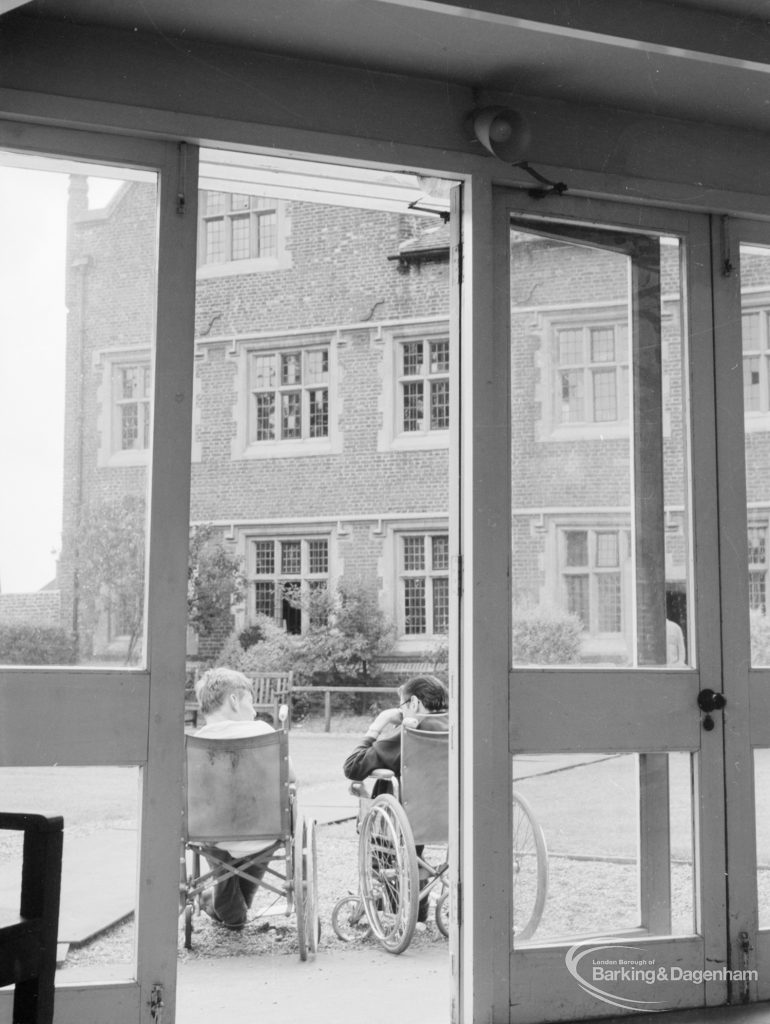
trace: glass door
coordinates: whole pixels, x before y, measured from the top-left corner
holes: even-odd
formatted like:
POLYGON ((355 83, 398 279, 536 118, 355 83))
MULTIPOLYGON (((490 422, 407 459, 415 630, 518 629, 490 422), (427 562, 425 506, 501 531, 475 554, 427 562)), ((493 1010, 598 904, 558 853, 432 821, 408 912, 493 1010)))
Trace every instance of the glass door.
POLYGON ((512 854, 505 882, 510 891, 510 1019, 519 1023, 588 1018, 726 1002, 730 991, 744 993, 727 952, 725 875, 724 724, 721 663, 709 223, 704 218, 500 192, 497 198, 496 291, 499 351, 509 354, 511 632, 509 690, 509 771, 512 854))
MULTIPOLYGON (((65 832, 56 1021, 149 1021, 153 1006, 173 1005, 176 963, 187 565, 196 193, 185 197, 185 180, 194 181, 194 154, 169 145, 0 124, 1 219, 4 244, 0 282, 7 327, 0 342, 0 479, 0 784, 3 809, 64 815, 65 832), (78 951, 86 939, 123 921, 124 939, 101 964, 81 961, 78 951), (96 271, 118 253, 110 280, 96 271)), ((19 849, 4 835, 0 840, 0 881, 3 903, 17 899, 19 849)))

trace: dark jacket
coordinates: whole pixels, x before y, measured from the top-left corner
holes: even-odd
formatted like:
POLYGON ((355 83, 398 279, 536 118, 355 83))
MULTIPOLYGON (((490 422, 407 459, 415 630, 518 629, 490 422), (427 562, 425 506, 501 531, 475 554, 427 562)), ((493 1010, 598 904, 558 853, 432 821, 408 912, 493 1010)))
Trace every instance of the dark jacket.
MULTIPOLYGON (((372 739, 366 736, 344 761, 343 770, 345 777, 355 781, 363 781, 376 769, 390 769, 396 776, 400 776, 401 740, 400 728, 385 738, 372 739)), ((426 716, 420 720, 418 728, 428 731, 448 731, 448 714, 444 712, 426 716)))

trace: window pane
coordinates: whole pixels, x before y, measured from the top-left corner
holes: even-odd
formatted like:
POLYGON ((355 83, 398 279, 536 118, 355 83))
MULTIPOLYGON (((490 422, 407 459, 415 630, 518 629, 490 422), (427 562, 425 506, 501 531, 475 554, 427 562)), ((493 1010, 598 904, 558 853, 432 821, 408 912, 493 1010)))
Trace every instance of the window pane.
POLYGON ((588 534, 584 531, 568 531, 565 533, 566 547, 566 565, 571 567, 575 566, 579 567, 588 565, 588 534))
POLYGON ((251 356, 252 380, 252 386, 256 389, 269 389, 275 387, 276 381, 275 359, 274 355, 259 355, 255 354, 251 356))
POLYGON ((433 591, 433 628, 432 630, 434 634, 446 634, 448 631, 449 617, 449 583, 448 578, 444 577, 432 579, 433 591))
POLYGON ((430 373, 449 373, 449 339, 445 340, 430 342, 430 356, 431 360, 430 373))
POLYGON ((593 378, 594 422, 607 422, 617 420, 617 379, 615 370, 603 371, 593 371, 593 378))
POLYGON ((435 571, 448 570, 449 566, 449 547, 448 536, 433 536, 431 539, 432 553, 432 569, 435 571))
POLYGON ((275 617, 275 584, 271 582, 257 580, 254 584, 255 602, 255 613, 271 617, 275 617))
POLYGON ((246 216, 240 216, 231 218, 231 260, 247 259, 250 255, 250 219, 248 215, 246 216))
POLYGON ((278 238, 277 215, 270 213, 260 214, 257 218, 257 255, 261 258, 275 257, 277 254, 277 242, 278 238))
POLYGON ((309 437, 328 437, 328 393, 326 388, 308 391, 309 413, 309 437))
POLYGON ((301 383, 301 357, 300 353, 289 353, 281 356, 281 385, 291 385, 301 383))
POLYGON ((547 240, 526 214, 512 217, 510 240, 511 306, 511 442, 514 665, 594 665, 599 668, 669 664, 667 634, 680 629, 691 665, 692 642, 689 634, 691 598, 689 432, 687 418, 687 341, 683 326, 684 297, 680 240, 598 225, 572 226, 562 235, 559 222, 548 223, 547 240))
POLYGON ((408 432, 420 430, 423 422, 423 382, 410 383, 403 384, 403 429, 408 432))
POLYGON ((281 404, 282 408, 281 421, 281 436, 285 439, 301 437, 301 392, 290 392, 281 395, 281 404))
POLYGON ((308 384, 314 384, 325 383, 328 379, 328 350, 313 350, 306 353, 306 369, 305 382, 308 384))
POLYGON ((226 195, 218 192, 205 192, 205 215, 219 215, 224 214, 226 207, 226 195))
MULTIPOLYGON (((694 932, 693 810, 694 758, 688 752, 607 754, 590 752, 573 755, 527 753, 513 758, 513 858, 514 946, 541 943, 597 942, 596 960, 607 955, 601 936, 625 944, 623 954, 635 959, 633 934, 690 935, 694 932), (547 863, 547 898, 538 905, 538 885, 542 886, 547 863)), ((621 982, 613 991, 624 996, 629 986, 621 982)), ((591 963, 590 949, 584 963, 591 963)), ((770 846, 763 840, 765 854, 770 846)))
POLYGON ((404 582, 404 606, 405 634, 424 634, 426 630, 425 578, 406 578, 404 582))
POLYGON ((259 575, 268 575, 274 573, 274 566, 275 558, 273 541, 254 541, 253 546, 255 561, 255 572, 259 575))
POLYGON ((760 380, 760 357, 745 357, 743 361, 744 375, 744 399, 746 411, 759 411, 761 407, 760 380))
POLYGON ((431 382, 430 386, 431 400, 431 429, 449 429, 449 381, 445 381, 431 382))
POLYGON ((205 263, 215 263, 224 261, 225 255, 225 225, 223 220, 214 220, 205 222, 205 263))
POLYGON ((285 541, 281 543, 281 573, 291 575, 300 574, 301 570, 301 541, 285 541))
POLYGON ((145 554, 147 533, 150 408, 156 298, 157 189, 154 173, 113 168, 101 168, 30 155, 0 169, 0 227, 6 259, 0 279, 0 296, 6 329, 0 339, 0 478, 5 496, 16 495, 19 500, 0 502, 0 664, 142 665, 144 661, 145 554), (110 204, 110 218, 96 215, 110 204))
POLYGON ((408 572, 413 571, 421 571, 425 569, 425 549, 423 537, 407 536, 403 538, 403 569, 408 572))
POLYGON ((310 540, 308 543, 309 565, 309 571, 311 574, 328 573, 328 541, 324 540, 310 540))
POLYGON ((255 441, 271 440, 275 439, 275 395, 271 393, 261 393, 254 396, 255 400, 255 441))
POLYGON ((411 342, 402 344, 402 371, 403 375, 408 376, 421 375, 423 368, 423 342, 411 342))

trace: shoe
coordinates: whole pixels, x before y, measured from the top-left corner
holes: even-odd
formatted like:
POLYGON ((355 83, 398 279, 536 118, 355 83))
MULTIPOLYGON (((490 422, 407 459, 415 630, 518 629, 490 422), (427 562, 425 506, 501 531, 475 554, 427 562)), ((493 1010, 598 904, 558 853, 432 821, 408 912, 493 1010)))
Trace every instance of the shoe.
POLYGON ((211 893, 205 892, 201 895, 200 904, 201 911, 206 914, 213 923, 232 931, 241 931, 245 926, 246 920, 236 923, 230 923, 223 920, 213 908, 211 893))

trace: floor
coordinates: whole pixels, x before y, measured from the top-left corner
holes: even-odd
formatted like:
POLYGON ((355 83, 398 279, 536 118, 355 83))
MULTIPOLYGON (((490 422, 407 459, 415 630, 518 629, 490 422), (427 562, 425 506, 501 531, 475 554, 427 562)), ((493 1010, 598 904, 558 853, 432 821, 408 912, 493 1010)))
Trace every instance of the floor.
POLYGON ((301 964, 295 957, 283 956, 260 961, 250 957, 187 962, 179 965, 176 1024, 210 1024, 214 1021, 225 1021, 229 1024, 305 1024, 361 1024, 448 1024, 450 1017, 450 984, 449 959, 445 949, 437 948, 393 956, 378 950, 339 952, 301 964))

